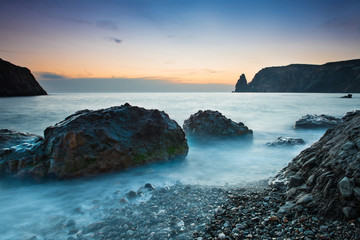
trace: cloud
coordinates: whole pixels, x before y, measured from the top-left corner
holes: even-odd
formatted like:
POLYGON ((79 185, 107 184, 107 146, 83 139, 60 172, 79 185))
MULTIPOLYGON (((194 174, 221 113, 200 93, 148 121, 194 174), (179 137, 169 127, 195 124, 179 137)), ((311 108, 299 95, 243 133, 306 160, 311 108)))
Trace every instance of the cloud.
POLYGON ((96 26, 99 28, 109 30, 115 31, 119 31, 119 27, 117 23, 113 21, 107 20, 104 20, 96 22, 96 26))
POLYGON ((124 41, 123 40, 118 38, 112 37, 106 37, 105 39, 109 40, 110 41, 115 42, 116 44, 120 44, 124 41))
POLYGON ((62 80, 67 78, 63 75, 53 73, 49 72, 36 72, 38 73, 34 73, 36 74, 38 79, 45 80, 62 80))

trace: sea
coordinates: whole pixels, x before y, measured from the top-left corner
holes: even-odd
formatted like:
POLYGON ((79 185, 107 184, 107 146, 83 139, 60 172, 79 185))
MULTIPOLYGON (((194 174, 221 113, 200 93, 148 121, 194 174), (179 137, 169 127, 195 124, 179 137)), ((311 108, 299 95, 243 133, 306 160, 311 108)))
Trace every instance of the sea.
POLYGON ((189 150, 186 159, 153 164, 120 172, 93 177, 73 180, 41 183, 0 180, 0 239, 29 239, 33 236, 38 236, 38 239, 67 239, 66 235, 53 235, 46 233, 56 222, 50 220, 60 216, 73 219, 80 225, 85 225, 103 218, 101 209, 86 211, 93 208, 95 202, 99 205, 112 197, 115 192, 125 195, 129 191, 137 189, 148 182, 157 187, 171 186, 175 184, 188 184, 218 186, 238 186, 258 181, 268 180, 289 163, 295 156, 318 140, 325 133, 326 129, 296 130, 292 127, 297 119, 307 114, 326 114, 341 118, 346 113, 360 108, 360 94, 354 94, 352 99, 339 98, 344 94, 302 93, 55 93, 44 96, 0 98, 0 128, 32 133, 42 135, 46 127, 51 126, 78 110, 87 109, 93 110, 121 105, 125 103, 150 109, 158 109, 165 112, 181 126, 186 118, 200 110, 216 110, 236 122, 242 122, 253 131, 253 138, 217 141, 196 141, 188 140, 189 150), (302 138, 306 145, 268 147, 267 143, 275 141, 280 136, 285 137, 302 138), (74 209, 82 209, 83 214, 74 214, 74 209))

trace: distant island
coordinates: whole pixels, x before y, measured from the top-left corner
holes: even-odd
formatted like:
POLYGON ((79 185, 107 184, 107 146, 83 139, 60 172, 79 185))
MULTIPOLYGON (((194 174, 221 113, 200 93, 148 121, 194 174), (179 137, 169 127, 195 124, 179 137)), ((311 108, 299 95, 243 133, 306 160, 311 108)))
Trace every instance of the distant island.
POLYGON ((360 59, 355 60, 352 60, 326 63, 322 65, 298 64, 293 64, 286 66, 270 67, 264 68, 258 72, 250 83, 248 83, 244 74, 241 75, 235 87, 235 92, 310 92, 333 93, 360 93, 360 59))
POLYGON ((30 70, 24 67, 17 66, 9 62, 5 61, 0 58, 0 97, 21 96, 48 95, 47 93, 40 85, 32 74, 30 70))

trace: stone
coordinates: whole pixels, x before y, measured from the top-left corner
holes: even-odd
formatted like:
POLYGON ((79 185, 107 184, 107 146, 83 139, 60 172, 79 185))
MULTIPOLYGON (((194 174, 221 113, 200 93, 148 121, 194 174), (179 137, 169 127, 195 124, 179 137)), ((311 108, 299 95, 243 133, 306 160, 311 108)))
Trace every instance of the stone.
POLYGON ((290 211, 295 205, 295 204, 290 202, 286 202, 286 204, 285 204, 279 208, 278 213, 278 214, 282 215, 286 215, 290 213, 290 211))
POLYGON ((341 97, 342 98, 352 98, 352 94, 348 94, 341 97))
POLYGON ((251 130, 241 122, 237 123, 227 118, 218 111, 207 110, 203 111, 201 110, 196 113, 192 115, 184 121, 183 128, 187 136, 194 137, 235 137, 248 135, 252 135, 252 130, 251 130))
POLYGON ((226 235, 223 233, 219 233, 218 238, 221 239, 226 239, 226 235))
POLYGON ((137 192, 133 191, 129 191, 126 195, 128 199, 129 197, 129 199, 136 198, 138 196, 137 192))
POLYGON ((339 190, 342 196, 346 198, 346 197, 350 197, 352 194, 352 187, 350 181, 350 179, 349 178, 345 176, 338 184, 339 190))
POLYGON ((289 188, 297 187, 303 184, 304 183, 304 179, 301 176, 297 175, 293 175, 295 176, 291 176, 289 179, 289 188))
POLYGON ((292 201, 305 206, 304 211, 312 211, 317 212, 322 216, 328 218, 347 219, 360 218, 360 183, 359 179, 360 163, 360 149, 357 144, 360 142, 360 111, 358 110, 346 114, 337 125, 327 130, 320 140, 308 148, 304 150, 297 156, 270 181, 272 182, 281 181, 285 183, 289 183, 283 192, 289 191, 291 187, 296 186, 297 191, 287 195, 286 201, 292 201), (300 176, 307 185, 299 185, 294 183, 294 176, 300 176), (286 175, 290 171, 295 171, 296 173, 290 176, 286 175))
POLYGON ((313 201, 313 196, 310 194, 306 194, 302 196, 296 201, 296 204, 301 205, 305 205, 313 201))
POLYGON ((181 127, 164 112, 157 110, 149 110, 127 104, 120 106, 97 110, 85 110, 79 111, 45 130, 43 140, 38 140, 37 144, 29 149, 22 149, 30 155, 20 160, 11 153, 7 154, 0 163, 0 176, 8 175, 18 177, 30 176, 42 179, 47 178, 66 179, 84 176, 90 176, 110 172, 118 171, 152 162, 167 161, 174 159, 184 158, 189 150, 185 134, 181 127))
POLYGON ((342 121, 340 120, 342 119, 331 116, 323 114, 319 115, 309 115, 309 114, 302 117, 298 120, 295 122, 294 127, 296 129, 302 129, 321 128, 328 128, 333 127, 342 121))
POLYGON ((36 80, 29 69, 22 67, 17 66, 9 62, 5 61, 0 58, 0 97, 21 96, 47 95, 46 91, 44 90, 36 80))
POLYGON ((284 137, 280 136, 282 137, 278 137, 275 141, 271 142, 269 142, 265 145, 272 146, 288 146, 301 145, 305 144, 305 141, 303 139, 299 138, 284 137))
POLYGON ((155 188, 152 184, 148 183, 146 183, 145 186, 146 189, 150 190, 154 190, 155 188))

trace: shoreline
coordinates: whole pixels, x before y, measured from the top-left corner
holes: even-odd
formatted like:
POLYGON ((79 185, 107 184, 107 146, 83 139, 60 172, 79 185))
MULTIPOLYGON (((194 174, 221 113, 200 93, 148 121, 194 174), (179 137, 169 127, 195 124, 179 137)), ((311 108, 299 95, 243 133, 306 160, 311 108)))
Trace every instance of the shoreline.
POLYGON ((68 235, 68 240, 119 239, 195 239, 199 240, 212 239, 349 239, 360 239, 360 225, 358 220, 347 221, 330 219, 326 219, 306 208, 299 209, 296 213, 279 214, 278 209, 286 203, 284 194, 269 186, 263 180, 240 186, 222 187, 177 184, 172 186, 152 189, 140 188, 138 192, 142 192, 137 196, 129 196, 125 198, 115 198, 102 207, 104 218, 100 221, 81 227, 77 226, 70 219, 63 229, 68 235))

